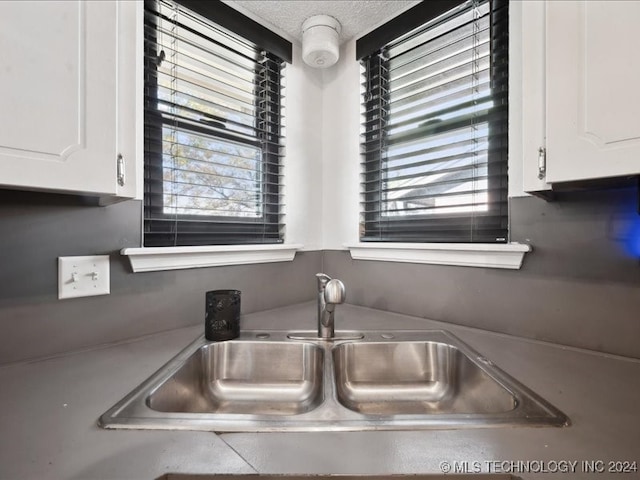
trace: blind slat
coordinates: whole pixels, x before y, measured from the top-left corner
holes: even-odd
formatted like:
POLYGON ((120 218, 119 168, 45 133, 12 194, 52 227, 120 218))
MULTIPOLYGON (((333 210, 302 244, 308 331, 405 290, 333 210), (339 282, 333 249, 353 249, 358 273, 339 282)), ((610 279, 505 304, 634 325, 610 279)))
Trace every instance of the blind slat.
MULTIPOLYGON (((464 172, 472 174, 467 176, 463 175, 450 175, 444 174, 443 180, 423 183, 416 182, 408 185, 398 186, 389 186, 389 181, 379 182, 386 185, 376 189, 376 191, 384 195, 386 203, 402 198, 401 192, 407 192, 403 195, 412 196, 424 196, 417 193, 421 191, 427 192, 432 191, 439 192, 432 195, 457 195, 461 192, 474 192, 487 190, 478 185, 487 183, 493 177, 497 177, 497 175, 488 175, 485 169, 485 173, 480 173, 464 172), (441 188, 446 186, 457 187, 456 191, 448 188, 441 188)), ((376 201, 363 201, 365 205, 376 201)), ((426 177, 418 177, 417 180, 426 180, 426 177)), ((364 190, 365 194, 371 192, 364 190)))
POLYGON ((441 21, 433 24, 427 21, 425 25, 414 30, 407 35, 390 44, 387 48, 392 56, 400 62, 404 61, 405 58, 413 56, 415 51, 428 44, 434 51, 453 38, 465 35, 469 26, 481 28, 484 26, 482 19, 487 13, 488 2, 480 6, 475 14, 469 7, 468 2, 460 2, 456 8, 450 10, 448 14, 443 16, 441 21), (454 10, 459 9, 457 13, 454 10))
POLYGON ((403 63, 396 62, 395 58, 390 59, 390 79, 394 81, 399 79, 411 72, 417 69, 421 69, 448 61, 454 60, 456 57, 463 58, 473 50, 482 46, 484 48, 490 40, 490 32, 488 22, 487 25, 483 25, 481 30, 473 31, 469 32, 468 36, 464 36, 436 49, 434 48, 422 49, 416 52, 403 63))
MULTIPOLYGON (((402 182, 403 186, 398 188, 399 190, 406 189, 414 189, 419 188, 419 185, 413 184, 407 185, 405 180, 420 180, 427 183, 423 186, 434 186, 439 184, 438 180, 434 180, 430 177, 440 176, 453 173, 459 173, 458 177, 462 178, 462 173, 466 173, 466 178, 484 178, 480 175, 486 175, 486 154, 477 158, 473 164, 472 161, 456 162, 446 162, 451 165, 439 165, 431 171, 425 171, 420 173, 402 174, 385 178, 385 180, 369 182, 365 181, 361 183, 364 186, 374 183, 387 185, 393 185, 402 182)), ((389 189, 383 187, 382 191, 390 191, 394 188, 389 186, 389 189)), ((395 170, 401 174, 402 170, 395 170)))
POLYGON ((481 72, 485 70, 489 70, 491 58, 487 53, 476 61, 471 59, 465 62, 452 63, 451 68, 441 68, 441 65, 435 65, 428 68, 426 72, 417 72, 421 75, 416 74, 405 79, 404 83, 394 89, 391 99, 389 103, 391 104, 403 99, 408 96, 418 93, 425 89, 448 83, 460 77, 469 77, 474 78, 481 72))
MULTIPOLYGON (((213 185, 210 183, 200 183, 195 180, 189 180, 190 177, 186 177, 181 174, 180 179, 176 178, 172 179, 166 179, 163 175, 163 179, 153 179, 162 184, 162 191, 169 195, 174 192, 178 192, 186 189, 182 187, 207 187, 211 192, 204 192, 200 197, 204 199, 209 198, 213 200, 216 199, 215 194, 216 190, 250 192, 255 192, 257 189, 248 187, 244 188, 239 187, 237 183, 226 184, 222 186, 213 185), (164 188, 169 184, 173 185, 174 190, 164 188)), ((247 183, 251 182, 256 183, 256 180, 241 181, 236 177, 227 177, 220 175, 213 175, 223 180, 228 178, 240 183, 247 183)), ((276 186, 280 183, 274 183, 262 182, 266 186, 276 186)), ((148 189, 150 191, 158 191, 158 187, 148 189)))
MULTIPOLYGON (((456 79, 446 83, 442 83, 437 86, 429 85, 427 89, 420 90, 401 99, 393 102, 394 110, 399 111, 408 105, 418 105, 422 102, 428 102, 453 93, 463 90, 468 90, 469 85, 472 81, 476 81, 480 86, 490 81, 490 69, 485 69, 484 71, 476 72, 471 72, 465 76, 460 76, 456 79)), ((368 115, 371 109, 367 107, 368 102, 363 102, 368 115)))

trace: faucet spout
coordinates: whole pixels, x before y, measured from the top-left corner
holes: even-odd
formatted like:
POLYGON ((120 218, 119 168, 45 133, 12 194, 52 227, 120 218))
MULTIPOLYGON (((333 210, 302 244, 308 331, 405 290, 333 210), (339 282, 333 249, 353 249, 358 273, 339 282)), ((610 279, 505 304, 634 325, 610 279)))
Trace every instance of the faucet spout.
POLYGON ((335 309, 337 304, 344 303, 346 296, 346 290, 344 285, 340 280, 334 279, 323 273, 319 273, 316 275, 318 282, 318 336, 321 338, 333 338, 335 334, 335 309))

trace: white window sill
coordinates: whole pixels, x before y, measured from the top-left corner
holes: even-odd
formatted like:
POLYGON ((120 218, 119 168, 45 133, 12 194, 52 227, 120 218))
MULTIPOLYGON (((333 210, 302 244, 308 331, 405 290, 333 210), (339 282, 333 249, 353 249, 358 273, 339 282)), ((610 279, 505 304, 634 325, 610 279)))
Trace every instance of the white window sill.
POLYGON ((292 261, 295 256, 296 251, 302 249, 302 245, 294 245, 270 244, 268 245, 245 245, 182 247, 163 247, 129 248, 122 249, 120 253, 128 257, 134 272, 143 272, 234 265, 292 261))
POLYGON ((525 253, 531 251, 531 246, 517 243, 501 244, 469 244, 447 243, 360 243, 347 246, 353 259, 431 264, 510 269, 520 269, 525 253))

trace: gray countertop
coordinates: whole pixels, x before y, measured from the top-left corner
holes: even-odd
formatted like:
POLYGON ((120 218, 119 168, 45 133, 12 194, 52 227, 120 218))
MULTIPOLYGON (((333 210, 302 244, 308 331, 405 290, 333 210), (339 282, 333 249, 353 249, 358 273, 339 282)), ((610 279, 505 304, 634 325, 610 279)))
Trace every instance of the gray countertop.
MULTIPOLYGON (((640 462, 640 361, 548 344, 350 305, 341 305, 337 313, 337 329, 447 329, 568 415, 573 425, 565 428, 493 428, 421 431, 320 433, 240 433, 219 435, 203 432, 101 430, 95 423, 100 415, 203 332, 203 326, 185 328, 124 343, 42 360, 0 367, 0 479, 154 479, 167 473, 286 474, 412 474, 441 473, 442 462, 488 473, 512 473, 523 478, 607 478, 640 479, 640 473, 615 473, 609 470, 609 461, 640 462), (586 473, 584 462, 601 462, 592 464, 603 474, 586 473), (524 468, 543 469, 540 473, 523 473, 524 468), (576 473, 549 473, 561 467, 576 473)), ((307 303, 243 316, 243 329, 315 329, 315 304, 307 303)))

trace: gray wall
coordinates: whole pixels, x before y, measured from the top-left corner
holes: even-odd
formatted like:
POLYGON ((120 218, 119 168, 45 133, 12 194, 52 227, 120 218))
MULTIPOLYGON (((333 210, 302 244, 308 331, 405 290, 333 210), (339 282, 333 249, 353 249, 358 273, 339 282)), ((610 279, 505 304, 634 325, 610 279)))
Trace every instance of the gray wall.
POLYGON ((370 261, 353 261, 347 252, 333 251, 324 253, 324 270, 346 282, 349 303, 558 343, 640 358, 640 260, 626 252, 624 245, 634 239, 630 231, 635 224, 635 240, 640 246, 640 234, 638 210, 638 191, 634 188, 560 194, 557 201, 549 203, 533 197, 511 199, 512 240, 531 244, 535 250, 525 256, 523 268, 517 271, 370 261))
POLYGON ((243 292, 242 306, 243 314, 314 299, 315 290, 315 274, 321 266, 322 252, 298 253, 293 262, 142 273, 132 273, 127 259, 118 253, 122 247, 140 246, 141 230, 141 201, 128 201, 106 207, 89 206, 79 197, 43 193, 0 191, 0 364, 70 351, 203 322, 205 291, 220 288, 237 288, 243 292), (57 300, 57 256, 109 254, 111 258, 111 295, 57 300))
POLYGON ((543 340, 640 358, 640 262, 623 250, 631 223, 638 223, 636 188, 565 194, 552 204, 533 197, 512 199, 512 240, 530 243, 535 251, 526 255, 523 268, 517 271, 351 260, 348 253, 336 251, 298 253, 293 262, 132 274, 127 260, 117 253, 123 247, 140 245, 140 202, 130 201, 106 207, 88 206, 77 197, 25 192, 0 191, 0 364, 65 352, 203 322, 204 291, 219 288, 237 288, 243 291, 243 313, 247 313, 314 299, 315 289, 314 273, 321 270, 346 281, 349 303, 543 340), (57 256, 111 254, 111 294, 107 296, 57 300, 57 256))

